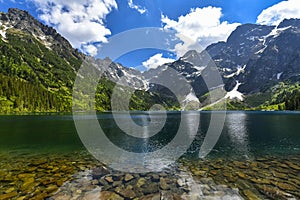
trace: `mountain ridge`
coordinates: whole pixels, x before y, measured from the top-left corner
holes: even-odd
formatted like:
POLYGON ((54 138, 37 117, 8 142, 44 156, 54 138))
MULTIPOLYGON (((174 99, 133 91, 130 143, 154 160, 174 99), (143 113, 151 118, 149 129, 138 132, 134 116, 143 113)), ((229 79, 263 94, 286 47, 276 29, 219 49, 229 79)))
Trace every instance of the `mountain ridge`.
POLYGON ((91 64, 92 70, 99 71, 105 69, 104 76, 97 87, 96 102, 95 109, 99 111, 111 110, 110 99, 115 83, 122 77, 130 87, 133 87, 138 91, 133 95, 130 109, 149 109, 150 104, 161 103, 169 107, 167 103, 163 101, 155 94, 151 94, 142 90, 147 86, 140 72, 124 67, 120 64, 112 62, 110 59, 96 59, 87 56, 77 50, 72 48, 69 42, 52 28, 45 25, 33 18, 28 12, 17 9, 9 9, 8 13, 0 13, 0 72, 1 77, 0 84, 0 113, 25 112, 72 112, 72 89, 78 70, 81 66, 84 60, 90 60, 91 64))
MULTIPOLYGON (((162 74, 168 68, 174 69, 182 76, 186 78, 193 88, 196 96, 189 91, 183 92, 182 102, 199 99, 202 106, 210 106, 209 92, 212 88, 208 88, 202 76, 209 76, 212 69, 207 67, 213 60, 223 79, 225 92, 224 99, 227 103, 229 109, 299 109, 300 51, 299 47, 300 41, 300 19, 283 20, 277 27, 253 24, 243 24, 231 33, 226 42, 218 42, 207 47, 205 51, 199 53, 194 50, 190 51, 173 63, 168 63, 143 73, 133 69, 127 68, 118 63, 114 63, 108 58, 103 60, 95 59, 81 53, 77 49, 73 49, 69 42, 52 28, 45 25, 35 19, 26 11, 15 9, 9 9, 8 13, 0 13, 0 39, 1 47, 0 74, 2 78, 0 94, 0 112, 70 111, 72 106, 72 87, 74 83, 77 71, 85 59, 91 60, 95 70, 104 70, 103 66, 109 65, 104 72, 105 80, 100 81, 102 85, 96 96, 97 110, 110 110, 110 98, 114 85, 122 78, 129 87, 134 87, 138 94, 133 97, 133 103, 130 109, 148 109, 152 104, 161 103, 169 109, 179 109, 178 101, 170 91, 151 83, 150 80, 157 75, 162 74), (36 90, 44 96, 37 103, 33 103, 32 98, 37 96, 33 95, 29 98, 25 90, 15 88, 13 92, 8 86, 17 81, 17 85, 21 85, 25 82, 31 90, 36 90), (287 95, 294 96, 292 100, 287 99, 287 95), (31 107, 27 104, 39 104, 31 107), (44 107, 42 101, 46 102, 44 107)), ((207 109, 220 109, 217 105, 207 109)), ((218 84, 214 88, 221 88, 218 84)))
MULTIPOLYGON (((229 109, 286 109, 285 104, 291 109, 287 95, 280 100, 276 99, 279 96, 285 96, 276 93, 285 93, 286 87, 282 88, 283 91, 279 91, 282 84, 286 86, 290 85, 293 90, 286 93, 294 93, 294 105, 293 109, 300 109, 299 105, 300 55, 300 19, 285 19, 277 26, 272 26, 253 24, 246 24, 238 26, 231 34, 225 42, 219 42, 208 46, 205 51, 199 52, 192 50, 188 52, 178 60, 172 63, 168 63, 157 68, 156 73, 161 73, 165 67, 170 67, 176 69, 185 77, 189 79, 199 99, 203 99, 208 91, 205 87, 205 85, 201 79, 201 74, 205 71, 205 67, 211 60, 215 63, 223 79, 224 85, 224 89, 232 94, 224 95, 229 97, 229 104, 233 102, 239 107, 228 105, 229 109), (255 95, 259 96, 262 100, 259 104, 251 102, 255 95), (239 101, 241 94, 245 97, 243 101, 239 101), (235 93, 237 96, 231 96, 235 93), (277 104, 273 105, 274 101, 277 104)), ((153 69, 151 74, 155 73, 153 69)))

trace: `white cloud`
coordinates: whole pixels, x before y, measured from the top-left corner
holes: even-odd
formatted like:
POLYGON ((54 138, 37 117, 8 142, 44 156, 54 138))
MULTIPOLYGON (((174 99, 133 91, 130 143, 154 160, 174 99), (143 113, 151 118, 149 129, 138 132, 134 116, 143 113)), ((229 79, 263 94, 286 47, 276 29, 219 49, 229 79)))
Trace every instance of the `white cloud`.
POLYGON ((128 0, 128 6, 132 9, 137 10, 140 14, 144 14, 147 10, 147 9, 133 3, 133 0, 128 0))
POLYGON ((75 0, 71 1, 63 0, 30 0, 35 3, 38 8, 40 13, 39 18, 49 25, 54 26, 57 31, 63 36, 69 40, 73 47, 78 48, 82 50, 87 50, 86 54, 87 53, 91 54, 95 54, 96 46, 92 47, 92 43, 99 42, 107 42, 106 36, 110 35, 111 31, 105 26, 104 22, 106 15, 110 13, 114 8, 117 9, 117 4, 115 0, 75 0))
POLYGON ((160 54, 157 54, 151 57, 146 61, 142 63, 145 68, 150 69, 154 69, 161 65, 165 64, 166 63, 174 62, 176 60, 169 58, 164 58, 162 54, 163 53, 158 53, 160 54))
POLYGON ((97 47, 95 45, 91 44, 86 44, 88 45, 85 45, 82 47, 84 52, 85 52, 92 56, 96 56, 98 51, 97 47))
POLYGON ((287 1, 283 1, 268 8, 262 11, 262 12, 257 18, 257 22, 258 24, 269 25, 277 25, 284 19, 296 18, 300 18, 300 4, 299 0, 289 0, 287 1))
POLYGON ((200 8, 192 9, 191 12, 184 16, 180 16, 177 21, 169 19, 167 16, 162 16, 161 20, 164 26, 164 29, 170 30, 174 30, 177 32, 177 36, 182 42, 177 44, 174 50, 179 57, 185 54, 189 50, 196 50, 201 51, 203 48, 199 49, 199 44, 204 48, 213 43, 220 41, 225 41, 231 33, 240 23, 235 23, 231 24, 226 21, 222 22, 219 20, 222 16, 221 8, 218 8, 209 6, 209 7, 200 8))

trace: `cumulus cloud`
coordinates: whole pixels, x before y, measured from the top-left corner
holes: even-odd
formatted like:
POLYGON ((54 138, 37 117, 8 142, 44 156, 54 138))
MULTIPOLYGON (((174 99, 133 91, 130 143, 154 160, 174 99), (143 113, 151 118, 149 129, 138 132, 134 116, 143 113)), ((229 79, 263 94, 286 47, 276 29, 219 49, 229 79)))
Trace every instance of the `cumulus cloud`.
POLYGON ((203 49, 199 49, 199 44, 204 48, 213 43, 220 41, 225 41, 231 33, 240 23, 230 23, 226 21, 221 22, 222 12, 221 8, 218 8, 209 6, 209 7, 200 8, 192 9, 187 15, 181 16, 176 20, 169 19, 167 16, 162 15, 161 20, 165 29, 170 30, 174 30, 177 32, 177 36, 182 42, 177 44, 174 50, 179 57, 185 54, 189 50, 196 50, 200 51, 203 49))
POLYGON ((140 14, 144 14, 147 10, 146 8, 140 6, 133 3, 133 0, 128 0, 128 6, 132 9, 137 10, 140 14))
POLYGON ((94 55, 97 53, 96 48, 92 43, 101 42, 107 42, 107 36, 111 34, 111 31, 105 26, 104 22, 106 15, 110 13, 113 9, 117 9, 117 4, 115 0, 75 0, 71 1, 61 0, 30 0, 35 3, 38 8, 40 13, 39 18, 49 25, 54 26, 59 33, 63 36, 69 40, 73 47, 78 48, 84 51, 89 54, 94 55))
POLYGON ((257 18, 257 22, 258 24, 269 25, 277 25, 284 19, 296 18, 300 18, 300 5, 299 0, 289 0, 287 1, 283 1, 268 8, 262 11, 262 12, 257 18))
POLYGON ((83 51, 88 53, 88 54, 93 56, 97 55, 98 51, 98 48, 93 44, 86 44, 82 46, 82 49, 83 51))
POLYGON ((158 53, 160 54, 157 54, 151 57, 146 61, 142 63, 145 68, 150 69, 154 69, 161 65, 165 64, 166 63, 174 62, 176 60, 169 58, 164 58, 162 53, 158 53))

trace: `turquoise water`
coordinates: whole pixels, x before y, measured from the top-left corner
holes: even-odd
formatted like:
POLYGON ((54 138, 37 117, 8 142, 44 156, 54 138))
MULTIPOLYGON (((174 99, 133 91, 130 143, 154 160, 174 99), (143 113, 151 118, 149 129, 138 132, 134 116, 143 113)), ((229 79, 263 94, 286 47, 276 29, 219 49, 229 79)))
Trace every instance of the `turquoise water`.
MULTIPOLYGON (((251 112, 233 111, 227 113, 224 127, 217 144, 209 156, 242 156, 249 157, 261 154, 283 155, 300 153, 300 112, 251 112)), ((78 135, 71 115, 46 115, 8 116, 0 116, 0 148, 10 150, 55 151, 71 151, 85 149, 78 135)), ((137 152, 150 152, 158 150, 169 143, 176 135, 180 121, 180 112, 169 112, 165 125, 161 131, 148 139, 138 138, 125 134, 116 124, 111 113, 104 113, 97 115, 100 124, 109 139, 115 144, 128 151, 137 152)), ((186 155, 196 158, 210 122, 211 112, 201 112, 200 117, 200 123, 197 134, 194 141, 188 151, 186 155)), ((138 125, 148 123, 149 119, 149 112, 133 112, 131 117, 138 125)), ((155 116, 159 122, 160 114, 156 113, 155 116)), ((185 126, 194 126, 193 121, 185 126)), ((122 113, 117 116, 122 118, 122 113)))
POLYGON ((272 155, 285 156, 289 154, 298 155, 300 154, 300 113, 296 112, 228 112, 227 114, 224 128, 218 143, 215 148, 216 152, 220 153, 217 155, 242 155, 248 157, 255 156, 272 155))

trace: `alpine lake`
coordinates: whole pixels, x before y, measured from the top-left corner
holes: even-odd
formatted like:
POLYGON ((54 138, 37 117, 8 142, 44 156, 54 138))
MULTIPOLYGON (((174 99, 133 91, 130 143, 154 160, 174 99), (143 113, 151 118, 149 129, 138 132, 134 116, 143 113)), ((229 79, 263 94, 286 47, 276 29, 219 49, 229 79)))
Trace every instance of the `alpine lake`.
MULTIPOLYGON (((189 200, 202 199, 300 199, 300 112, 234 111, 227 111, 224 125, 217 143, 209 154, 203 158, 199 158, 199 152, 207 132, 213 111, 199 111, 200 122, 196 135, 192 135, 193 141, 187 150, 183 149, 186 153, 173 163, 162 167, 164 160, 163 154, 150 166, 159 170, 139 173, 119 171, 104 161, 94 158, 84 146, 76 130, 72 114, 54 114, 4 115, 0 117, 0 200, 11 199, 23 200, 28 199, 56 199, 60 200, 71 199, 101 199, 121 200, 126 199, 146 200, 157 199, 176 200, 185 199, 189 200)), ((195 126, 194 119, 181 121, 182 112, 168 112, 165 125, 158 134, 150 138, 137 139, 123 133, 117 125, 111 113, 98 113, 97 118, 108 139, 121 149, 132 152, 154 152, 169 144, 178 132, 178 124, 183 123, 186 129, 195 126)), ((140 125, 149 121, 149 112, 132 112, 130 116, 136 123, 140 125)), ((160 113, 155 113, 156 120, 160 120, 160 113)))

